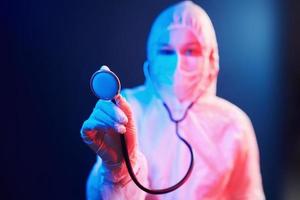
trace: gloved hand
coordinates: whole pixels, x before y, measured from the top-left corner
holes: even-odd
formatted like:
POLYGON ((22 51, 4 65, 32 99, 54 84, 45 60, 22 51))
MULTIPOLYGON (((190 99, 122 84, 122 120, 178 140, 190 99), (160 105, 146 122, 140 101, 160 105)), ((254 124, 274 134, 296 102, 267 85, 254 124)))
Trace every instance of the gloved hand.
POLYGON ((136 129, 135 124, 133 120, 132 112, 129 105, 124 98, 119 95, 115 99, 117 104, 107 101, 99 100, 90 116, 83 124, 81 130, 81 135, 84 141, 94 152, 100 156, 102 160, 102 164, 109 173, 113 176, 120 175, 124 176, 124 173, 127 173, 125 162, 122 154, 121 147, 120 138, 119 134, 125 134, 125 138, 127 142, 127 147, 132 166, 134 166, 136 162, 137 152, 137 146, 136 129))

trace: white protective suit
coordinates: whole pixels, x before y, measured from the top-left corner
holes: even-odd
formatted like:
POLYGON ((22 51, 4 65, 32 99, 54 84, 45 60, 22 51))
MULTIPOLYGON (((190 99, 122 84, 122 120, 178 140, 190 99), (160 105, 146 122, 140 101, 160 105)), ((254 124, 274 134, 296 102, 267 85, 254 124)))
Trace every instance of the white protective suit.
MULTIPOLYGON (((206 82, 209 73, 201 72, 189 95, 184 95, 186 84, 189 82, 179 80, 176 86, 178 95, 186 102, 195 102, 186 117, 179 125, 179 132, 192 146, 194 154, 194 168, 190 177, 184 185, 175 191, 164 195, 149 195, 142 191, 130 180, 119 180, 118 178, 106 180, 106 173, 102 166, 99 156, 89 176, 87 187, 87 199, 179 199, 232 200, 236 199, 247 200, 258 200, 265 199, 263 191, 260 172, 258 147, 252 125, 246 114, 237 107, 227 101, 216 96, 216 85, 218 69, 218 53, 217 44, 213 27, 206 13, 201 8, 190 1, 184 1, 164 11, 156 20, 152 28, 148 41, 148 60, 145 64, 144 68, 146 79, 145 84, 136 88, 123 90, 122 94, 128 101, 133 113, 133 117, 136 124, 139 154, 134 169, 137 177, 144 185, 155 189, 164 188, 175 184, 184 176, 189 166, 190 154, 187 148, 178 138, 175 133, 175 125, 170 119, 167 112, 162 103, 166 102, 170 108, 175 119, 181 118, 186 110, 187 105, 176 99, 163 94, 158 85, 153 84, 157 79, 149 75, 149 69, 156 58, 155 52, 152 48, 153 44, 159 40, 160 34, 164 31, 176 28, 186 28, 192 31, 207 48, 211 50, 209 56, 212 61, 208 66, 212 68, 213 74, 212 82, 206 82)), ((178 69, 174 76, 181 78, 176 73, 181 73, 178 69)), ((118 173, 116 177, 124 177, 118 173)), ((127 173, 126 169, 121 172, 127 173)))

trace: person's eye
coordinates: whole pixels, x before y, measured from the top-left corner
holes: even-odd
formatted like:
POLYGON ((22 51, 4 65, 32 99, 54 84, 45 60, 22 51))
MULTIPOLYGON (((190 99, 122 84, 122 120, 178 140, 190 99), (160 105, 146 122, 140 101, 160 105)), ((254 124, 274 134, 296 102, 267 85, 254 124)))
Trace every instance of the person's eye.
POLYGON ((199 49, 193 48, 187 48, 184 52, 185 55, 190 56, 200 56, 201 55, 201 51, 199 49))
POLYGON ((164 55, 172 55, 176 52, 172 49, 159 49, 158 52, 159 54, 164 55))

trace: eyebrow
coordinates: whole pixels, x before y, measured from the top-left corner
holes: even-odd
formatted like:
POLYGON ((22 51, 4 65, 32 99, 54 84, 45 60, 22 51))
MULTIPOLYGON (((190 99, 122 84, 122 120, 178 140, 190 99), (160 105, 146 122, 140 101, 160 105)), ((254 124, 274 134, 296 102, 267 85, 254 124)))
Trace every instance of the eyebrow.
POLYGON ((156 45, 161 46, 170 46, 170 47, 172 46, 168 43, 159 43, 156 45))
MULTIPOLYGON (((190 46, 197 45, 204 46, 199 42, 192 42, 184 44, 186 46, 190 46)), ((171 47, 173 46, 168 43, 162 42, 164 43, 159 43, 156 45, 161 46, 166 46, 171 47)))
POLYGON ((198 45, 202 46, 200 42, 192 42, 185 44, 187 46, 198 45))

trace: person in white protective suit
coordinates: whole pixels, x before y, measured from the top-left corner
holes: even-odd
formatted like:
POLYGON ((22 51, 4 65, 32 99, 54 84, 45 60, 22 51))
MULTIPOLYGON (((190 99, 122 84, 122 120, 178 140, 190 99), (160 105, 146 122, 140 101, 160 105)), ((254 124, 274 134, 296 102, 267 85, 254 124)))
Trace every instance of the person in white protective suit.
POLYGON ((216 96, 216 86, 219 63, 217 41, 211 21, 205 11, 197 5, 190 1, 184 1, 170 7, 161 13, 155 21, 150 32, 147 45, 147 60, 144 65, 144 71, 146 79, 145 84, 132 89, 124 89, 116 99, 116 104, 107 101, 99 100, 90 116, 83 124, 81 131, 82 139, 97 153, 97 161, 92 169, 87 182, 87 199, 166 199, 245 200, 258 200, 265 199, 262 184, 259 162, 259 154, 255 134, 251 123, 247 115, 236 106, 225 100, 216 96), (145 186, 152 188, 163 188, 173 185, 183 177, 188 169, 191 157, 187 147, 176 137, 175 123, 171 120, 167 110, 163 103, 167 105, 174 120, 182 119, 178 124, 180 135, 192 145, 194 156, 194 167, 190 177, 182 186, 173 192, 161 195, 151 195, 144 192, 137 187, 130 177, 123 159, 119 139, 119 134, 125 134, 128 146, 129 156, 137 179, 145 186))

